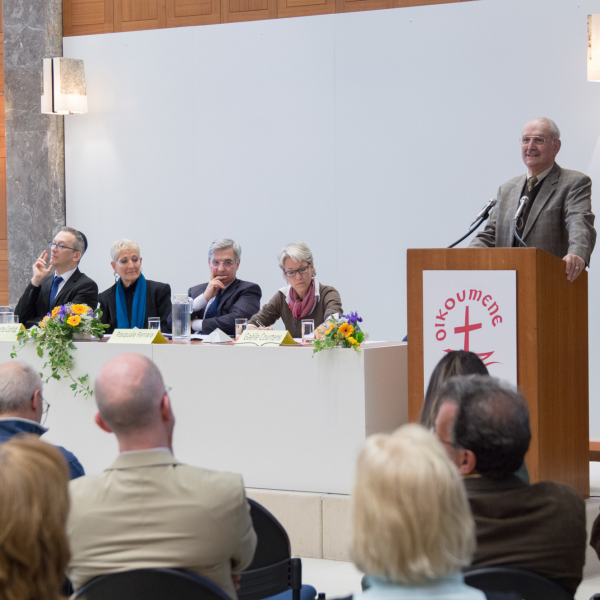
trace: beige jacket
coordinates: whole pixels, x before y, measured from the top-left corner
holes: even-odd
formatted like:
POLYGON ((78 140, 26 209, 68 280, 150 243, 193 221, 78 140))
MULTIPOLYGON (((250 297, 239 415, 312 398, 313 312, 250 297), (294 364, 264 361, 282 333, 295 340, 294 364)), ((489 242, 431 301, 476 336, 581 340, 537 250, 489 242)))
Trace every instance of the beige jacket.
POLYGON ((208 578, 233 598, 237 597, 231 578, 232 571, 241 571, 251 563, 257 543, 241 476, 193 467, 179 463, 167 449, 156 450, 120 454, 110 468, 96 476, 85 476, 72 481, 70 485, 71 506, 67 527, 71 556, 67 574, 76 590, 95 576, 129 569, 167 567, 188 569, 208 578))
MULTIPOLYGON (((289 293, 289 286, 279 290, 265 306, 256 314, 249 319, 248 324, 258 326, 258 323, 266 327, 273 325, 280 317, 286 328, 294 338, 302 338, 301 327, 301 320, 295 320, 286 300, 286 293, 289 293)), ((318 292, 314 309, 306 318, 314 320, 315 329, 331 315, 337 313, 341 316, 343 311, 340 296, 336 289, 330 286, 325 286, 317 282, 318 292)))

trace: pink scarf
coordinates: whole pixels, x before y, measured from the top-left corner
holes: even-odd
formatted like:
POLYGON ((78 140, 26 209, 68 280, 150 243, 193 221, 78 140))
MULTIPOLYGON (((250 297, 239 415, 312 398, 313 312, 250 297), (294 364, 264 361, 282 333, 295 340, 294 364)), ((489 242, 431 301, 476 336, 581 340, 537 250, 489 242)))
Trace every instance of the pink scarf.
POLYGON ((297 320, 303 319, 312 312, 315 298, 315 281, 313 279, 309 288, 303 300, 301 300, 293 287, 290 287, 288 303, 292 313, 293 317, 297 320))

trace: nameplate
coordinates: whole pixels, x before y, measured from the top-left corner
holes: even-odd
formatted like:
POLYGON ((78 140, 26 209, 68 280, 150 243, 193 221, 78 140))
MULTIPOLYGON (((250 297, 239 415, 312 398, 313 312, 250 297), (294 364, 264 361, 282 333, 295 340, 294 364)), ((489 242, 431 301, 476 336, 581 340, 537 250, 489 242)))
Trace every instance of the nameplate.
POLYGON ((115 329, 107 343, 134 344, 164 344, 168 342, 159 330, 129 329, 115 329))
POLYGON ((236 344, 237 345, 256 346, 269 346, 292 345, 297 345, 288 331, 251 330, 246 329, 242 334, 236 344))
POLYGON ((23 324, 15 323, 17 324, 0 324, 0 341, 17 341, 24 335, 26 335, 26 330, 23 324))

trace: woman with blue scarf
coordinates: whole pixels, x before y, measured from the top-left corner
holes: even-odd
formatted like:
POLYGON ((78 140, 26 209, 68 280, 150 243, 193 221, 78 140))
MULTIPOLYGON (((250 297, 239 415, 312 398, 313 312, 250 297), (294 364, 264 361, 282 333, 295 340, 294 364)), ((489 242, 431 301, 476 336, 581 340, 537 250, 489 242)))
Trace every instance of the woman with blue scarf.
POLYGON ((121 239, 114 243, 111 250, 112 266, 115 275, 116 283, 99 295, 99 304, 103 314, 101 318, 102 322, 110 326, 105 333, 112 333, 114 329, 131 329, 136 327, 140 329, 147 329, 148 318, 155 317, 160 318, 162 332, 170 333, 170 328, 167 323, 167 318, 171 311, 171 290, 168 284, 147 280, 142 273, 142 260, 138 244, 129 239, 121 239))

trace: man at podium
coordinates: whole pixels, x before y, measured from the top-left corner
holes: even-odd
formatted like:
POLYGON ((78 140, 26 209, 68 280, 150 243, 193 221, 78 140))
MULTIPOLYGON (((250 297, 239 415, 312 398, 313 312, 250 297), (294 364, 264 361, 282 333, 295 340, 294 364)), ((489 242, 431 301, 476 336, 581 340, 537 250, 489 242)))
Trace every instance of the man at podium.
POLYGON ((530 121, 523 130, 521 141, 521 149, 523 161, 527 167, 527 174, 518 176, 500 186, 497 197, 497 205, 492 211, 485 228, 471 242, 469 247, 521 247, 520 237, 525 246, 539 248, 566 261, 566 274, 569 281, 573 282, 589 263, 596 239, 594 224, 595 217, 591 210, 591 179, 580 172, 564 169, 555 162, 555 158, 561 147, 560 132, 557 126, 552 120, 542 117, 530 121))

